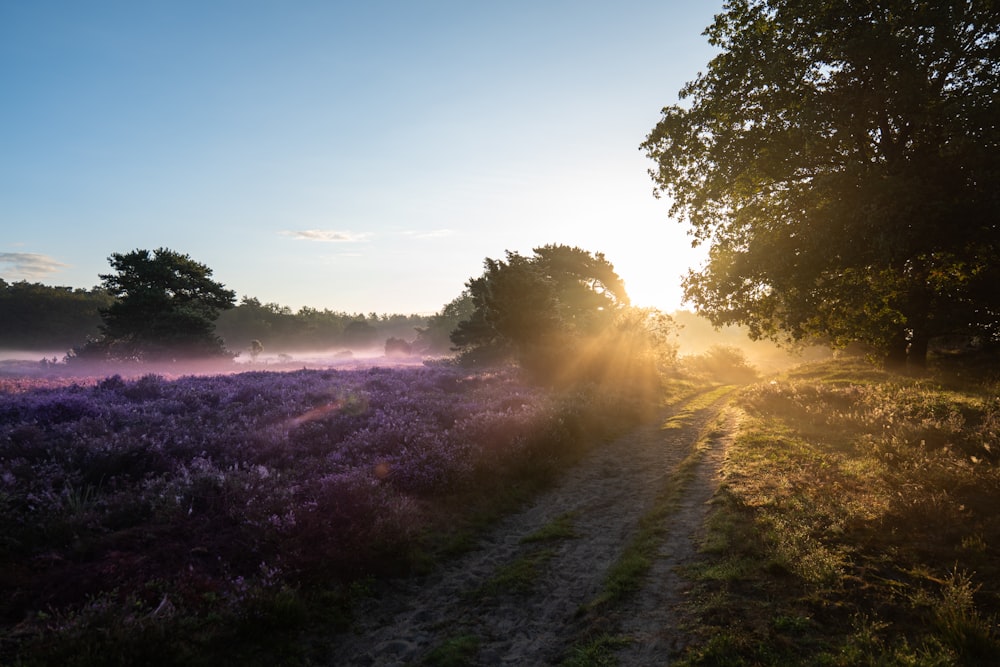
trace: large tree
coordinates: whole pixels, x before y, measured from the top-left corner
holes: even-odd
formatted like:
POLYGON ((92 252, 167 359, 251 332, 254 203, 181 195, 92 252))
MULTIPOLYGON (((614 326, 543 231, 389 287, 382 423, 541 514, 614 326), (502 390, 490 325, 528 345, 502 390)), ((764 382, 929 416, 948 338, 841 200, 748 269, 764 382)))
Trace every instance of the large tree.
POLYGON ((612 321, 616 309, 629 303, 623 282, 602 254, 562 245, 547 245, 533 249, 533 256, 528 257, 507 250, 506 260, 485 259, 483 275, 467 282, 467 290, 472 303, 472 313, 456 327, 450 338, 470 358, 486 356, 493 358, 509 355, 522 357, 567 348, 569 340, 577 336, 595 333, 612 321))
POLYGON ((104 352, 115 359, 160 360, 196 357, 227 356, 222 340, 214 333, 214 322, 222 310, 232 308, 235 302, 235 293, 212 279, 212 269, 187 256, 163 247, 151 252, 143 249, 123 254, 115 253, 108 258, 114 273, 100 275, 103 286, 116 300, 101 312, 104 322, 102 326, 103 339, 90 348, 104 352))
POLYGON ((542 381, 572 382, 609 375, 611 365, 617 365, 617 375, 638 378, 638 372, 633 368, 642 358, 650 360, 670 322, 656 313, 631 310, 623 282, 603 254, 563 245, 547 245, 534 249, 531 257, 508 251, 504 260, 485 259, 483 275, 466 282, 472 311, 452 332, 451 339, 466 362, 487 363, 511 358, 542 381))
POLYGON ((884 352, 888 360, 924 363, 928 338, 949 332, 997 336, 1000 314, 999 268, 994 258, 1000 256, 1000 9, 996 0, 730 0, 705 34, 720 51, 705 71, 681 90, 682 104, 667 107, 642 146, 657 165, 651 172, 659 192, 672 199, 672 215, 691 224, 695 243, 709 243, 708 263, 685 279, 686 297, 716 324, 744 324, 755 336, 798 339, 817 335, 839 343, 863 341, 884 352))

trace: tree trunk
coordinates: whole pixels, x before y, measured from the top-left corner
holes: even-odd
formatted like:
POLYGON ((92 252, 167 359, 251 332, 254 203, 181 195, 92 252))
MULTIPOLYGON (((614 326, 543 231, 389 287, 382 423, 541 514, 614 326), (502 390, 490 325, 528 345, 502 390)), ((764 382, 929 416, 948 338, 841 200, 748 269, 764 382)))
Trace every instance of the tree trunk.
POLYGON ((924 334, 915 332, 911 339, 908 347, 906 360, 909 368, 913 370, 922 370, 926 369, 927 363, 928 337, 924 334))
POLYGON ((905 370, 907 359, 907 354, 908 342, 904 332, 901 332, 887 344, 887 351, 884 360, 884 365, 887 370, 905 370))

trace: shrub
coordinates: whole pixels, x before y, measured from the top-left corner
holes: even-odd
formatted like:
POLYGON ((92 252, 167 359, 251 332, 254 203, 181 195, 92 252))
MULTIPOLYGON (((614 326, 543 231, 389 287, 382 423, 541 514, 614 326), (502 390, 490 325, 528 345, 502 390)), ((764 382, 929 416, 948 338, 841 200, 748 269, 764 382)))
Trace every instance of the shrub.
POLYGON ((755 381, 759 375, 757 369, 752 366, 741 349, 731 346, 715 345, 703 354, 687 356, 683 360, 683 364, 686 369, 693 374, 710 380, 730 384, 743 384, 755 381))

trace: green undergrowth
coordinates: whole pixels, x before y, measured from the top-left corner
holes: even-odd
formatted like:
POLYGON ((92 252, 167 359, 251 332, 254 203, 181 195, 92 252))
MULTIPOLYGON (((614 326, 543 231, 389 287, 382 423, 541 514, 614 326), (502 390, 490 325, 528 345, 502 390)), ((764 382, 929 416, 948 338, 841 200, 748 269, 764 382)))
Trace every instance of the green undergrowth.
POLYGON ((470 593, 471 597, 478 598, 513 594, 516 595, 526 595, 532 593, 536 583, 542 575, 544 566, 556 555, 556 550, 549 548, 532 550, 528 553, 499 568, 495 574, 481 586, 470 593))
POLYGON ((569 512, 559 516, 538 530, 521 539, 521 543, 525 544, 556 541, 570 539, 575 539, 580 536, 573 527, 574 512, 569 512))
POLYGON ((434 648, 424 659, 421 664, 431 667, 463 667, 470 664, 475 656, 480 644, 480 640, 477 636, 469 634, 452 636, 434 648))
POLYGON ((601 633, 594 637, 578 644, 573 647, 568 657, 560 663, 562 667, 613 667, 618 664, 616 656, 616 651, 627 646, 632 643, 632 639, 626 636, 601 633))
POLYGON ((573 513, 567 513, 557 517, 534 532, 521 539, 519 543, 525 546, 526 551, 513 561, 499 568, 494 575, 480 586, 468 593, 470 597, 478 598, 509 594, 518 595, 526 595, 534 592, 536 582, 543 576, 543 570, 549 561, 557 554, 556 545, 567 540, 577 539, 579 535, 573 527, 573 513))
POLYGON ((723 479, 701 548, 703 558, 686 573, 696 586, 685 611, 695 643, 676 665, 999 665, 1000 561, 1000 476, 997 438, 1000 433, 998 383, 982 376, 959 376, 942 368, 921 377, 891 375, 860 362, 838 361, 803 367, 783 377, 744 389, 736 400, 743 412, 740 429, 723 466, 723 479))

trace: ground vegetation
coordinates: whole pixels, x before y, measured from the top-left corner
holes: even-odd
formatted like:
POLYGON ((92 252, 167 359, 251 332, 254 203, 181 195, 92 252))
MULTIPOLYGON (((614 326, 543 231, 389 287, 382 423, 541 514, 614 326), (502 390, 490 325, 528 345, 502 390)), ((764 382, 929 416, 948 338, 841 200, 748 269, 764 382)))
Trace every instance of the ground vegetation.
POLYGON ((721 466, 722 485, 700 546, 702 560, 685 571, 694 588, 686 608, 688 629, 698 642, 676 665, 981 665, 1000 661, 1000 593, 996 586, 1000 524, 993 509, 1000 498, 997 450, 998 405, 995 379, 969 368, 935 367, 927 378, 905 378, 879 371, 859 359, 804 366, 784 376, 744 389, 736 401, 744 416, 721 466))

